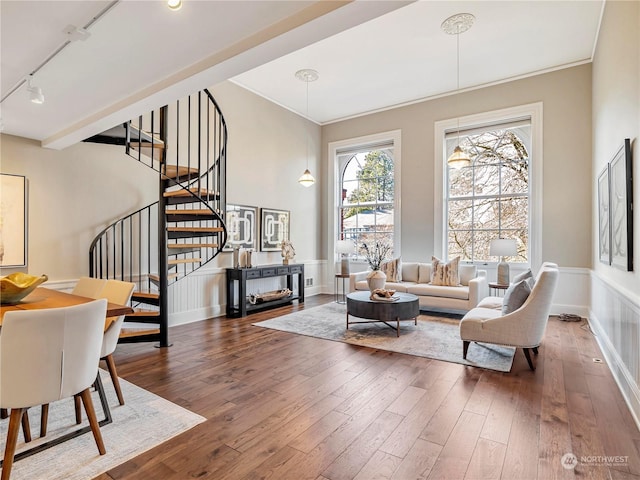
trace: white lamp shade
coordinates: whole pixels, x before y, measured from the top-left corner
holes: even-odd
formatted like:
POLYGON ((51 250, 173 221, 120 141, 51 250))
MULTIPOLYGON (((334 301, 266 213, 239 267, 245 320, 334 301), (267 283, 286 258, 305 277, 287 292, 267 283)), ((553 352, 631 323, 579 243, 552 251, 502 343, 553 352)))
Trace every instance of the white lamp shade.
POLYGON ((460 168, 465 167, 471 165, 471 160, 469 156, 464 152, 460 146, 456 146, 453 152, 447 161, 448 165, 454 168, 460 168))
POLYGON ((354 251, 354 245, 351 241, 345 240, 340 240, 336 242, 336 252, 340 254, 346 254, 353 253, 354 251))
POLYGON ((306 169, 303 174, 298 180, 298 182, 302 185, 306 187, 309 187, 315 183, 315 180, 308 169, 306 169))
POLYGON ((490 241, 489 256, 497 256, 502 257, 509 256, 513 256, 517 254, 517 243, 515 239, 494 239, 490 241))

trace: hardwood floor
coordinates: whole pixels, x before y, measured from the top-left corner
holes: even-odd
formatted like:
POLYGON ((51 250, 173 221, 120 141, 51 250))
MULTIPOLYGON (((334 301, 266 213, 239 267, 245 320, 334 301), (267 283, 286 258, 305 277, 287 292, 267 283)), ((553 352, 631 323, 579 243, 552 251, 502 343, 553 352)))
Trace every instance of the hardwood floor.
POLYGON ((309 297, 304 307, 288 306, 238 319, 219 318, 170 329, 173 346, 164 350, 141 344, 120 345, 114 355, 121 377, 206 417, 208 421, 100 476, 98 480, 214 478, 218 480, 271 478, 276 480, 419 479, 559 479, 572 477, 621 480, 640 479, 640 434, 606 365, 593 363, 592 357, 603 358, 587 325, 550 320, 534 373, 529 370, 522 351, 517 351, 512 371, 506 374, 401 354, 390 353, 256 327, 251 323, 334 300, 332 295, 309 297), (561 457, 568 452, 590 462, 571 469, 562 468, 561 457), (619 456, 616 466, 601 465, 604 456, 619 456))

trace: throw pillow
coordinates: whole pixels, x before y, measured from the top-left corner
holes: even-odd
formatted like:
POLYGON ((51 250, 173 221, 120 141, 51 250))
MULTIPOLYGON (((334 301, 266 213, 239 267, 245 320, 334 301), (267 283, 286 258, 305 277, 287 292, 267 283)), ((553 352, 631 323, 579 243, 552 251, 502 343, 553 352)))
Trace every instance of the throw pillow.
POLYGON ((401 258, 396 259, 392 260, 381 264, 380 269, 387 277, 386 282, 402 282, 402 269, 401 258))
POLYGON ((511 284, 505 292, 503 300, 502 313, 504 315, 508 314, 520 308, 526 301, 531 291, 527 280, 520 280, 519 282, 511 284))
POLYGON ((519 274, 514 277, 511 283, 517 283, 523 280, 526 280, 531 290, 533 288, 535 281, 535 279, 530 269, 528 269, 528 270, 519 274))
POLYGON ((465 286, 469 286, 469 281, 476 277, 477 273, 477 269, 475 265, 460 265, 459 269, 460 283, 465 286))
POLYGON ((459 256, 446 263, 444 263, 437 258, 432 256, 432 260, 431 285, 449 286, 458 286, 460 283, 458 269, 460 257, 459 256))

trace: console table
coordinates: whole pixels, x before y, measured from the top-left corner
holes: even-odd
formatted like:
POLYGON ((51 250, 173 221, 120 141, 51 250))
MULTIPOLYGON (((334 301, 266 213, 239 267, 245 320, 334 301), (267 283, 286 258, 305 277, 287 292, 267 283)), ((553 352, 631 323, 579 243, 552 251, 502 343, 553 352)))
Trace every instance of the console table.
POLYGON ((247 268, 226 268, 226 312, 227 316, 245 316, 252 311, 260 309, 264 309, 282 305, 297 299, 300 304, 304 302, 304 264, 291 264, 287 265, 279 264, 274 265, 265 265, 247 268), (247 281, 265 278, 276 277, 286 277, 287 287, 293 291, 294 279, 294 275, 297 276, 297 292, 288 297, 281 299, 254 305, 248 302, 247 297, 247 281), (236 283, 238 287, 238 305, 235 304, 236 283))

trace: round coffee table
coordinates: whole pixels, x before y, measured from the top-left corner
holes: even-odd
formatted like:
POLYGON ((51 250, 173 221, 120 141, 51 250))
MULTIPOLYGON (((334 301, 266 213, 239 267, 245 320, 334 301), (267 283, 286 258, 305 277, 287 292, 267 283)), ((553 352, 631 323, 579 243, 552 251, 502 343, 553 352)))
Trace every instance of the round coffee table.
POLYGON ((397 293, 393 296, 399 299, 393 302, 381 301, 375 301, 370 299, 370 292, 367 291, 351 292, 346 296, 347 310, 346 321, 348 330, 350 324, 381 322, 388 326, 396 331, 398 338, 400 331, 400 321, 407 320, 414 320, 414 324, 417 325, 417 318, 419 314, 419 301, 416 295, 405 293, 397 293), (363 319, 368 319, 365 321, 349 321, 349 315, 363 319), (395 322, 395 326, 392 324, 387 322, 395 322))

